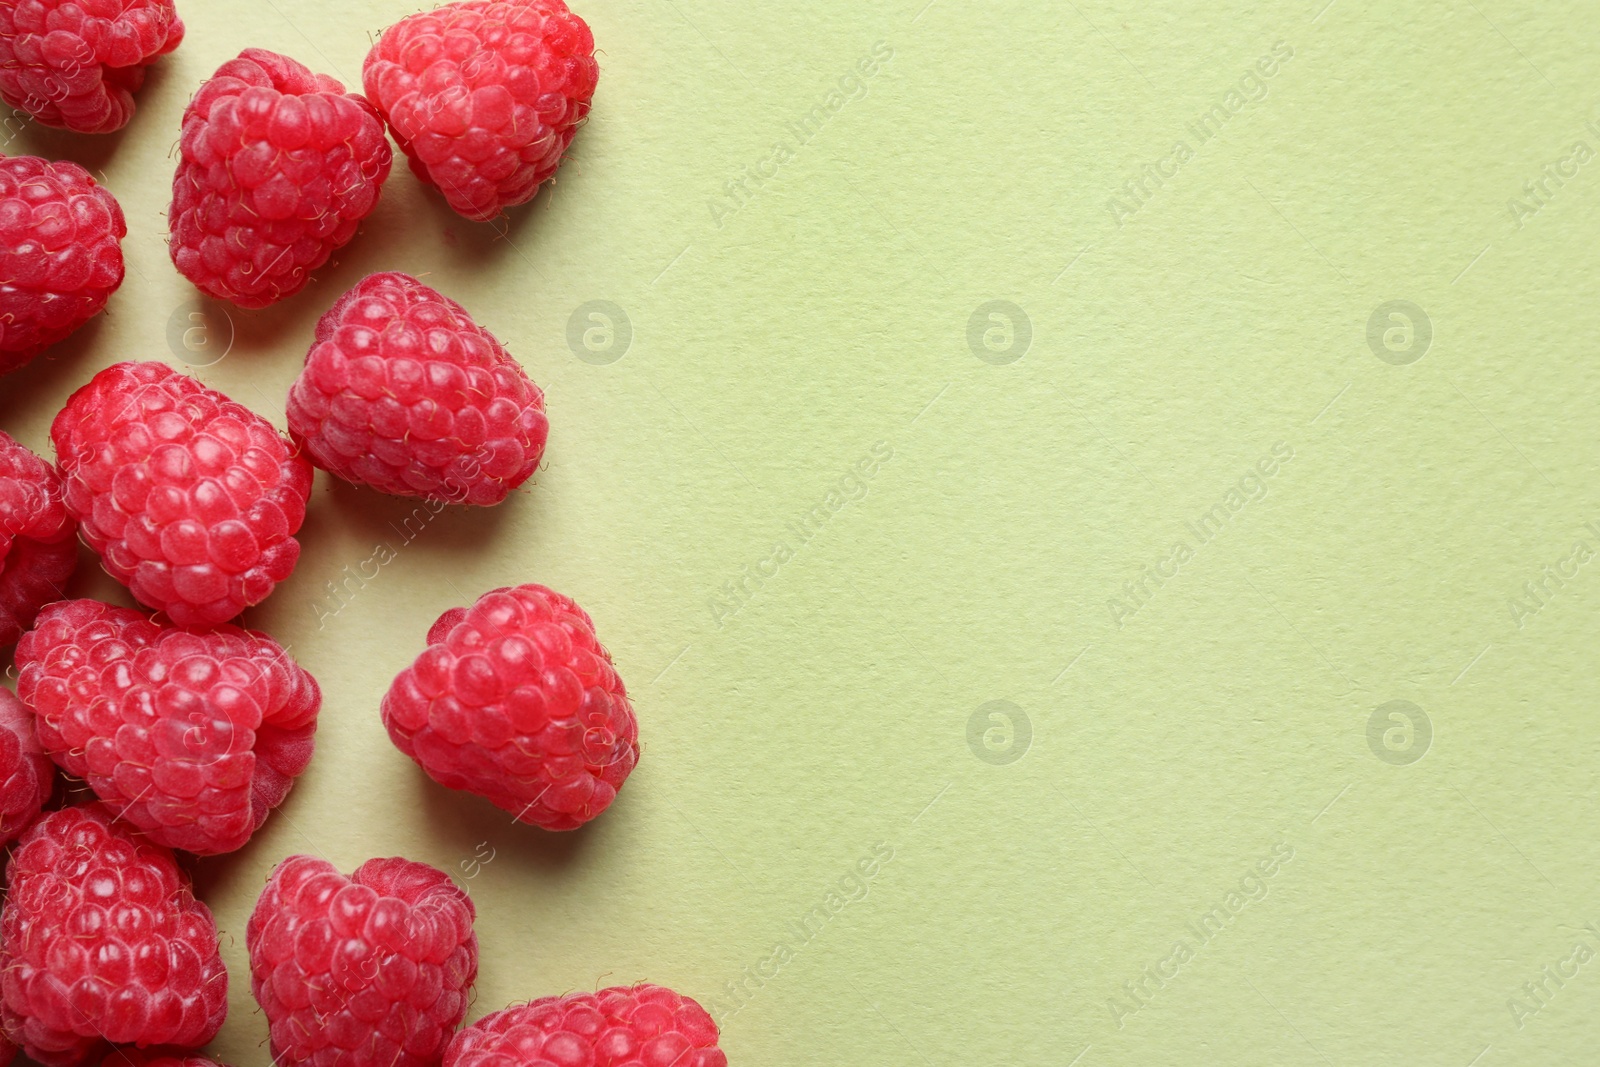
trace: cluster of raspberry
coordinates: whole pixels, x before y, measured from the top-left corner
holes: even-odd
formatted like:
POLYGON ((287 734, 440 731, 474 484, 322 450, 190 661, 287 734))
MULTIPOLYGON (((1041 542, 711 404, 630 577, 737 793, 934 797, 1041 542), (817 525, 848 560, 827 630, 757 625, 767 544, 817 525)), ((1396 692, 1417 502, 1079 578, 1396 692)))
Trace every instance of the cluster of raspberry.
MULTIPOLYGON (((404 273, 363 279, 325 314, 287 402, 288 440, 260 415, 160 362, 124 362, 105 369, 74 393, 52 424, 53 466, 0 431, 0 648, 16 643, 17 695, 0 687, 0 844, 12 843, 0 932, 0 1067, 20 1050, 45 1067, 216 1067, 197 1051, 219 1033, 228 1005, 218 929, 174 851, 208 857, 242 848, 309 764, 322 693, 277 641, 234 622, 293 572, 315 468, 380 492, 468 506, 497 506, 538 469, 549 431, 542 393, 502 344, 454 301, 404 273), (82 541, 148 612, 65 597, 82 541)), ((375 208, 398 142, 416 175, 466 218, 484 222, 529 199, 553 175, 589 108, 598 75, 591 29, 560 0, 460 0, 388 27, 365 59, 362 96, 284 56, 248 48, 204 83, 185 110, 169 220, 172 263, 203 294, 258 309, 296 295, 375 208)), ((473 901, 441 870, 402 858, 372 859, 347 876, 322 859, 291 855, 274 869, 246 927, 252 992, 267 1015, 274 1064, 328 1067, 726 1067, 714 1022, 695 1000, 649 983, 514 1004, 461 1029, 479 963, 473 901)), ((638 726, 624 686, 588 615, 571 599, 536 583, 495 590, 440 617, 381 703, 392 741, 444 787, 477 793, 531 826, 570 831, 605 811, 639 759, 638 726)), ((115 198, 75 162, 0 157, 0 375, 16 370, 99 314, 123 280, 125 218, 115 198)), ((180 45, 185 28, 170 0, 0 0, 0 98, 46 125, 97 135, 126 125, 147 66, 180 45)))

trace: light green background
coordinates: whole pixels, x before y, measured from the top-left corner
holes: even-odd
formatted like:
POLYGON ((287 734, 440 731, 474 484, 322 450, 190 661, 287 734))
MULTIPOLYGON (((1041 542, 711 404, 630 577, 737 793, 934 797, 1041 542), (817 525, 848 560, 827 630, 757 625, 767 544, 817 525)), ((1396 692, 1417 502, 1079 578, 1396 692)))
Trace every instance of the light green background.
POLYGON ((277 421, 320 312, 368 271, 423 272, 500 335, 549 394, 551 445, 536 487, 493 512, 444 513, 329 619, 326 586, 391 542, 410 505, 318 478, 297 574, 248 620, 289 644, 326 690, 316 759, 282 810, 241 854, 199 864, 198 882, 227 936, 233 1013, 213 1052, 240 1067, 267 1064, 266 1026, 248 994, 244 921, 271 865, 304 850, 348 868, 396 852, 455 871, 477 902, 483 961, 472 1018, 517 999, 650 978, 728 1010, 727 982, 748 982, 723 1042, 734 1065, 1557 1064, 1588 1062, 1600 1032, 1600 962, 1589 962, 1519 1021, 1508 1001, 1583 944, 1600 952, 1596 681, 1600 561, 1582 567, 1517 623, 1509 602, 1582 539, 1600 553, 1596 405, 1597 161, 1534 202, 1523 188, 1582 141, 1600 152, 1600 7, 1575 1, 1209 3, 587 0, 603 71, 594 110, 556 184, 500 231, 457 220, 401 166, 359 239, 302 295, 264 313, 202 311, 192 353, 165 340, 193 293, 168 265, 163 217, 182 108, 203 77, 245 45, 279 50, 354 84, 372 35, 415 6, 396 0, 187 0, 188 41, 154 73, 129 130, 100 140, 23 132, 4 149, 74 158, 100 171, 129 213, 129 278, 103 319, 0 388, 0 426, 43 450, 52 413, 96 368, 128 358, 207 361, 232 332, 232 351, 197 376, 277 421), (645 755, 614 809, 585 832, 552 837, 431 784, 385 740, 376 704, 438 613, 496 585, 544 581, 587 605, 637 701, 645 755), (743 978, 882 841, 894 858, 762 986, 743 978), (1394 366, 1368 345, 1368 318, 1393 299, 1423 308, 1433 339, 1419 360, 1394 366), (608 366, 576 359, 567 321, 592 299, 624 308, 632 344, 608 366), (1205 546, 1185 531, 1281 441, 1294 454, 1205 546), (1210 142, 1188 128, 1280 42, 1294 53, 1210 142), (802 546, 790 528, 881 441, 893 457, 802 546), (1207 945, 1188 930, 1276 848, 1293 854, 1207 945), (881 43, 894 55, 802 145, 789 130, 881 43), (1120 226, 1108 201, 1182 139, 1193 156, 1120 226), (1119 626, 1108 603, 1182 539, 1194 553, 1119 626), (992 299, 1016 305, 1032 333, 1023 358, 997 366, 1004 320, 968 321, 992 299), (1368 741, 1374 708, 1410 700, 1431 722, 1431 744, 1399 729, 1368 741), (784 141, 780 172, 731 215, 725 185, 784 141), (1182 941, 1192 956, 1136 1013, 1126 988, 1182 941), (969 747, 969 719, 997 699, 1027 716, 1029 743, 984 717, 969 747), (767 572, 730 615, 711 599, 760 563, 767 572))

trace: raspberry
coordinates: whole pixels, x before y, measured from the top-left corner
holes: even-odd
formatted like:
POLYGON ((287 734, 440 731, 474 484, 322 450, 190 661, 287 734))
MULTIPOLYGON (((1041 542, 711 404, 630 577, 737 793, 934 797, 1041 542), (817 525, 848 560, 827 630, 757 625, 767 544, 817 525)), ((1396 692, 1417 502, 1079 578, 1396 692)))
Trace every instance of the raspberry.
POLYGON ((79 165, 65 161, 53 163, 33 156, 0 158, 0 375, 22 367, 46 348, 69 336, 102 310, 125 276, 120 240, 128 233, 120 204, 79 165))
POLYGON ((51 604, 17 646, 18 694, 36 711, 39 740, 63 770, 86 781, 111 812, 165 846, 207 856, 237 850, 259 828, 309 762, 321 697, 316 681, 267 636, 228 625, 198 632, 163 626, 140 613, 85 599, 51 604))
POLYGON ((115 1044, 202 1046, 218 1032, 227 1012, 227 975, 218 951, 218 933, 210 910, 194 898, 188 878, 180 871, 171 852, 117 825, 101 806, 91 805, 44 814, 23 836, 9 864, 9 893, 0 921, 0 1010, 6 1036, 46 1067, 70 1067, 87 1062, 108 1041, 115 1044))
POLYGON ((382 702, 382 718, 394 743, 442 786, 480 794, 519 820, 551 830, 575 829, 607 809, 638 760, 637 723, 621 680, 595 634, 591 618, 570 599, 540 585, 528 584, 487 593, 470 608, 456 608, 443 614, 428 632, 429 648, 398 677, 382 702))
POLYGON ((22 702, 8 690, 0 687, 0 845, 8 843, 22 833, 39 813, 50 797, 55 779, 55 770, 36 736, 33 716, 22 702))
POLYGON ((331 255, 353 238, 360 223, 374 210, 393 159, 381 121, 370 104, 331 77, 315 74, 295 60, 260 49, 247 49, 216 72, 191 101, 183 117, 180 160, 173 186, 170 253, 179 271, 205 293, 245 308, 263 308, 298 292, 331 255))
POLYGON ((207 626, 223 622, 265 599, 292 572, 300 551, 294 535, 302 524, 312 481, 312 468, 267 421, 241 405, 160 363, 121 363, 103 370, 72 396, 52 424, 51 435, 65 481, 67 510, 80 522, 83 539, 101 555, 106 572, 128 585, 136 598, 183 626, 207 626))
POLYGON ((475 323, 460 305, 406 274, 386 273, 369 276, 349 292, 320 320, 305 368, 290 391, 287 408, 290 432, 315 464, 347 480, 393 494, 484 505, 496 505, 531 476, 541 460, 548 432, 542 392, 493 336, 475 323))
POLYGON ((708 1013, 694 1000, 657 985, 643 984, 559 997, 548 997, 495 1012, 458 1032, 446 1051, 442 1067, 544 1067, 557 1064, 590 1067, 726 1067, 727 1057, 718 1047, 718 1029, 708 1013))
POLYGON ((476 911, 470 899, 439 869, 400 858, 369 860, 347 878, 326 861, 302 855, 283 860, 270 877, 246 925, 252 991, 268 1019, 274 1062, 352 1067, 433 1067, 466 1010, 468 994, 477 974, 478 946, 472 926, 476 911))
POLYGON ((531 200, 540 184, 551 177, 589 110, 598 75, 591 29, 560 0, 466 0, 405 18, 387 29, 367 56, 362 75, 367 95, 382 113, 415 174, 425 183, 439 188, 452 209, 475 222, 493 219, 506 208, 531 200))
POLYGON ((0 431, 0 647, 12 645, 31 624, 41 606, 64 597, 63 589, 77 565, 76 524, 65 508, 63 484, 54 468, 0 431))
POLYGON ((193 1054, 181 1049, 153 1049, 143 1050, 126 1047, 114 1049, 101 1061, 100 1067, 222 1067, 214 1061, 203 1056, 193 1054))
POLYGON ((135 110, 133 94, 143 84, 147 66, 178 47, 185 31, 171 0, 0 0, 0 98, 46 125, 85 134, 108 133, 127 125, 135 110))

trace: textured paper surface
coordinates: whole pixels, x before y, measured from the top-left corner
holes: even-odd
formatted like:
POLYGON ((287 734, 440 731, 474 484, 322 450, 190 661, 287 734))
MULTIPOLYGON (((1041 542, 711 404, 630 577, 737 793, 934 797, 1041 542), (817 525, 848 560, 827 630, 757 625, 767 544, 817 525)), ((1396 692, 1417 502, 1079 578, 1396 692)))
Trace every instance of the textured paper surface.
POLYGON ((0 388, 0 426, 42 450, 53 411, 97 368, 128 357, 197 364, 196 375, 282 425, 282 402, 322 310, 368 271, 409 270, 469 305, 549 392, 552 440, 538 485, 494 512, 448 510, 407 541, 408 504, 318 478, 298 572, 248 620, 289 644, 326 691, 316 759, 283 808, 242 853, 199 864, 198 882, 226 934, 233 1012, 213 1052, 239 1067, 268 1064, 265 1024, 248 994, 244 921, 269 869, 288 853, 316 852, 348 870, 370 856, 403 854, 453 871, 475 899, 484 957, 471 1017, 534 996, 649 978, 696 996, 721 1015, 733 1064, 1547 1064, 1584 1062, 1600 1032, 1600 913, 1593 641, 1600 595, 1595 274, 1600 10, 1577 2, 925 3, 588 0, 603 70, 593 115, 555 186, 497 230, 460 221, 399 166, 362 235, 303 295, 262 313, 195 308, 162 243, 180 111, 203 77, 246 45, 279 50, 354 84, 371 35, 414 7, 389 0, 187 0, 188 41, 155 70, 128 131, 97 140, 13 130, 5 150, 77 159, 103 175, 129 213, 129 277, 106 317, 0 388), (437 615, 493 586, 545 581, 587 605, 637 700, 645 755, 616 807, 585 832, 552 837, 433 785, 386 741, 376 704, 437 615))

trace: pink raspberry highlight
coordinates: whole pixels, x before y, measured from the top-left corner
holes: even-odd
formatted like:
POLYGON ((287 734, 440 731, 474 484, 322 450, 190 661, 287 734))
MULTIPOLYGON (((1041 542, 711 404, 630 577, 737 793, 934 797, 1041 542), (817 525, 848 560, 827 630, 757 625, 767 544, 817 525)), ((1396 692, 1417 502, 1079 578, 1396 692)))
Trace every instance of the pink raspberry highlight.
POLYGON ((0 846, 9 843, 26 830, 50 798, 55 779, 55 769, 37 737, 32 712, 8 690, 0 687, 0 846))
POLYGON ((46 125, 86 134, 108 133, 126 126, 136 110, 133 95, 143 84, 148 66, 180 45, 185 31, 172 0, 0 0, 0 98, 46 125))
POLYGON ((290 432, 315 464, 344 479, 390 494, 488 506, 498 504, 536 472, 549 433, 542 392, 491 333, 475 323, 460 305, 406 274, 384 273, 365 278, 321 318, 305 367, 290 391, 287 408, 290 432))
POLYGON ((170 213, 170 254, 178 270, 203 292, 245 308, 263 308, 298 293, 333 253, 353 240, 359 225, 375 208, 393 160, 381 120, 370 104, 329 76, 315 74, 295 60, 260 49, 249 49, 222 66, 195 96, 185 112, 170 213))
POLYGON ((66 510, 62 480, 52 466, 0 431, 0 648, 15 643, 44 605, 65 597, 65 585, 77 567, 76 523, 66 510))
POLYGON ((347 878, 326 861, 302 855, 286 858, 271 875, 248 922, 246 936, 251 968, 251 989, 268 1019, 274 1063, 353 1067, 435 1067, 454 1030, 464 1016, 479 960, 472 901, 441 870, 402 858, 370 859, 347 878))
POLYGON ((84 541, 101 556, 105 569, 147 606, 165 612, 178 626, 213 626, 266 599, 294 568, 301 548, 294 536, 302 524, 312 481, 312 468, 267 421, 236 402, 161 363, 120 363, 102 371, 74 394, 52 425, 51 434, 65 484, 67 509, 78 519, 84 541))
POLYGON ((560 0, 464 0, 404 19, 385 30, 365 61, 362 80, 368 96, 384 117, 419 180, 440 190, 451 208, 472 221, 486 221, 532 198, 541 184, 552 176, 589 110, 599 74, 589 26, 560 0))
POLYGON ((68 161, 52 162, 32 156, 0 157, 0 376, 24 366, 48 347, 68 337, 101 311, 124 280, 125 267, 120 243, 128 230, 118 201, 79 165, 68 161))
POLYGON ((180 871, 170 851, 127 830, 97 804, 44 814, 24 834, 10 860, 8 897, 0 921, 0 1014, 6 1037, 45 1067, 76 1067, 91 1060, 109 1043, 197 1048, 214 1038, 227 1012, 227 974, 219 954, 217 930, 209 908, 195 899, 187 876, 180 871))
POLYGON ((693 999, 652 983, 556 997, 547 997, 492 1013, 457 1033, 446 1052, 442 1067, 546 1067, 552 1065, 595 1067, 726 1067, 728 1060, 718 1046, 719 1030, 709 1014, 693 999))
POLYGON ((537 584, 490 591, 470 607, 445 612, 428 632, 429 648, 396 679, 382 703, 382 718, 393 742, 442 786, 478 794, 527 823, 551 830, 573 830, 609 807, 639 758, 637 722, 623 683, 595 632, 591 618, 571 599, 537 584))
POLYGON ((17 646, 18 695, 35 710, 39 741, 63 770, 86 781, 111 812, 165 846, 206 856, 241 848, 283 798, 310 761, 321 696, 316 681, 267 636, 228 625, 200 632, 162 625, 142 613, 87 600, 51 604, 17 646))

